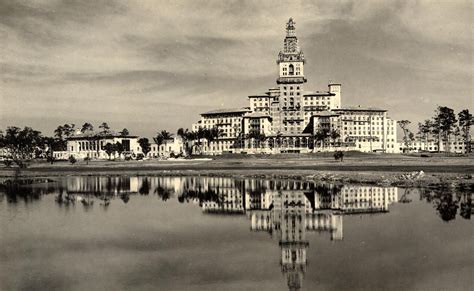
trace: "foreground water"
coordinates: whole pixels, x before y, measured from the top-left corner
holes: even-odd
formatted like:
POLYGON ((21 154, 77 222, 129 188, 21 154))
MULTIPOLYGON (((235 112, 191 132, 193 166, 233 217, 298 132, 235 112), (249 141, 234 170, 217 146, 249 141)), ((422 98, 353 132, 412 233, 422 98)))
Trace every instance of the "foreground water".
POLYGON ((348 185, 343 186, 284 180, 238 179, 210 177, 93 177, 68 177, 22 186, 4 186, 0 191, 0 290, 356 290, 472 290, 474 283, 474 230, 472 222, 472 193, 457 193, 449 189, 434 191, 348 185))

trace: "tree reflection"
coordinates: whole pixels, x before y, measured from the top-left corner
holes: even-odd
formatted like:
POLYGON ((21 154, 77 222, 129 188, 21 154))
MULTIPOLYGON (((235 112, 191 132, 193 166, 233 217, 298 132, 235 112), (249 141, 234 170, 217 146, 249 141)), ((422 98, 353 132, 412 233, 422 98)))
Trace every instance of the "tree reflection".
POLYGON ((154 191, 154 193, 158 195, 163 201, 165 201, 169 200, 171 196, 170 191, 160 186, 157 186, 154 191))
POLYGON ((468 194, 466 193, 462 195, 460 207, 460 216, 464 218, 465 219, 470 219, 473 211, 472 204, 472 194, 468 194))
POLYGON ((148 195, 150 190, 150 184, 148 180, 148 178, 144 178, 142 182, 142 184, 139 190, 139 193, 142 195, 148 195))
POLYGON ((463 191, 462 189, 456 189, 447 185, 443 185, 438 189, 420 189, 420 199, 433 204, 439 215, 442 220, 447 222, 451 221, 455 219, 459 208, 460 208, 459 214, 462 218, 466 219, 470 219, 472 212, 472 193, 463 191))
POLYGON ((52 181, 41 179, 22 179, 9 179, 0 184, 0 193, 3 193, 7 197, 7 202, 14 204, 23 201, 24 203, 28 203, 40 200, 42 195, 53 193, 56 189, 57 185, 50 183, 52 181))
POLYGON ((127 193, 122 193, 120 196, 120 198, 125 204, 129 202, 128 201, 130 200, 130 195, 127 193))
POLYGON ((439 200, 438 200, 436 209, 437 209, 441 218, 445 221, 449 221, 455 219, 457 211, 458 207, 459 208, 457 200, 453 199, 453 195, 449 193, 444 194, 440 195, 439 200))

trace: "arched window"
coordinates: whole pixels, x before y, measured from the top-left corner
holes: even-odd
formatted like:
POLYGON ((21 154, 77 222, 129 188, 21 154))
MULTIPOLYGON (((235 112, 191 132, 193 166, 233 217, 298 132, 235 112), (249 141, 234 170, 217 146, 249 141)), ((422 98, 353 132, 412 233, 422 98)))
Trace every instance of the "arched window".
POLYGON ((290 64, 289 67, 289 75, 294 75, 294 68, 293 64, 290 64))

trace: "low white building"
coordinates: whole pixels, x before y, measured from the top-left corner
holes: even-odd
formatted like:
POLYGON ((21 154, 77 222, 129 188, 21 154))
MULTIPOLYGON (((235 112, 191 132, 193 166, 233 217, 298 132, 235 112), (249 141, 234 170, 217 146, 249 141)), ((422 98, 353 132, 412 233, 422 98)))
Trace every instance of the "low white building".
POLYGON ((78 131, 73 135, 67 138, 67 151, 57 151, 53 152, 53 156, 57 159, 66 159, 72 156, 78 159, 83 159, 87 158, 94 159, 123 158, 127 156, 133 157, 142 152, 138 140, 138 136, 124 135, 110 131, 108 132, 98 132, 90 131, 82 132, 78 131), (117 145, 119 142, 122 146, 122 153, 115 152, 111 154, 111 158, 107 154, 105 148, 107 144, 117 145))
POLYGON ((469 145, 469 141, 467 144, 462 138, 451 136, 450 139, 449 144, 446 140, 442 140, 440 144, 437 140, 431 138, 427 140, 421 139, 417 139, 413 141, 408 141, 408 146, 403 142, 398 143, 400 153, 401 152, 433 152, 431 153, 440 152, 447 152, 459 154, 467 153, 471 147, 469 145))
POLYGON ((175 157, 183 155, 185 151, 184 147, 185 147, 182 137, 175 137, 166 140, 160 145, 153 143, 151 145, 151 151, 146 155, 150 158, 164 158, 175 157))

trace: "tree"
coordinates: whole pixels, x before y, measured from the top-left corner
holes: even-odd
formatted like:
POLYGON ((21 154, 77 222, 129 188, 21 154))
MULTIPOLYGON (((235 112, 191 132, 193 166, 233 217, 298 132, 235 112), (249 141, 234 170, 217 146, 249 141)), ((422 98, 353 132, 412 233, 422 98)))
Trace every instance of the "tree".
MULTIPOLYGON (((439 106, 436 111, 436 114, 434 118, 435 123, 439 129, 439 134, 442 135, 445 142, 445 151, 450 152, 450 146, 449 148, 450 140, 450 136, 452 133, 455 125, 457 121, 456 116, 453 109, 443 106, 439 106)), ((439 152, 441 143, 439 139, 438 144, 438 150, 439 152)))
POLYGON ((185 155, 191 154, 189 145, 189 141, 193 140, 192 139, 191 132, 190 133, 188 129, 179 128, 177 131, 177 135, 182 139, 184 148, 185 155))
POLYGON ((113 153, 115 153, 116 150, 114 145, 110 143, 107 143, 104 147, 104 149, 106 153, 109 157, 109 161, 110 160, 113 153))
POLYGON ((124 128, 120 133, 120 135, 124 136, 128 136, 129 134, 129 132, 127 128, 124 128))
POLYGON ((314 136, 314 139, 316 143, 321 142, 321 148, 324 148, 324 144, 328 137, 329 137, 329 133, 330 131, 328 128, 324 127, 319 127, 317 131, 314 136))
POLYGON ((83 124, 81 130, 82 133, 84 133, 88 131, 93 131, 94 129, 93 125, 90 123, 87 122, 83 124))
POLYGON ((74 134, 75 128, 75 124, 65 124, 57 127, 54 131, 54 136, 56 137, 57 141, 55 150, 63 151, 67 150, 67 144, 66 139, 74 134))
POLYGON ((471 152, 470 143, 470 128, 472 125, 474 121, 473 116, 469 111, 468 109, 465 109, 458 113, 459 122, 458 120, 460 130, 461 128, 463 140, 466 153, 467 153, 471 152))
POLYGON ((407 149, 408 151, 409 143, 409 136, 408 138, 409 131, 408 126, 411 122, 408 120, 401 120, 397 122, 401 129, 402 129, 403 135, 403 139, 406 151, 407 149))
POLYGON ((409 131, 408 130, 408 134, 409 148, 410 150, 413 149, 413 144, 415 140, 415 136, 413 132, 409 131))
POLYGON ((98 127, 103 131, 100 131, 104 134, 108 133, 110 131, 110 127, 109 126, 106 122, 104 122, 98 127))
POLYGON ((55 138, 51 137, 44 137, 42 142, 46 148, 46 155, 47 161, 53 164, 55 160, 54 155, 53 157, 55 146, 56 148, 56 143, 58 142, 55 138))
POLYGON ((119 158, 121 158, 121 156, 125 149, 122 143, 118 142, 115 145, 115 150, 118 154, 119 158))
POLYGON ((159 146, 161 145, 167 140, 171 139, 173 135, 169 132, 165 130, 161 130, 163 131, 157 133, 157 136, 153 138, 155 143, 159 146))
POLYGON ((22 129, 12 126, 13 127, 8 127, 2 139, 2 142, 7 150, 12 159, 18 166, 22 167, 26 166, 25 161, 31 159, 35 157, 35 151, 40 148, 44 147, 43 141, 43 137, 41 136, 41 132, 34 130, 30 127, 26 127, 22 129))
POLYGON ((115 150, 117 153, 120 159, 122 156, 122 154, 125 150, 125 148, 121 142, 117 142, 116 144, 115 142, 115 150))
POLYGON ((431 120, 425 120, 424 123, 418 123, 418 133, 423 140, 424 142, 425 148, 421 150, 426 150, 426 147, 428 143, 432 127, 433 126, 431 120))
POLYGON ((69 162, 73 165, 77 162, 76 158, 72 155, 70 155, 68 159, 69 162))
POLYGON ((340 151, 335 151, 334 153, 334 157, 336 161, 339 160, 342 162, 343 162, 344 152, 340 151))
POLYGON ((341 136, 339 130, 333 129, 331 129, 331 131, 329 133, 331 139, 334 147, 335 147, 336 141, 341 136))
POLYGON ((149 141, 148 138, 140 138, 138 141, 139 144, 141 148, 144 155, 145 157, 151 150, 151 146, 149 141))
POLYGON ((0 148, 3 148, 5 145, 5 138, 2 130, 0 130, 0 148))
POLYGON ((265 134, 260 132, 259 130, 251 130, 246 136, 247 139, 252 140, 256 142, 256 148, 264 147, 264 142, 267 138, 265 134))

